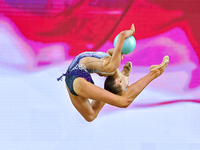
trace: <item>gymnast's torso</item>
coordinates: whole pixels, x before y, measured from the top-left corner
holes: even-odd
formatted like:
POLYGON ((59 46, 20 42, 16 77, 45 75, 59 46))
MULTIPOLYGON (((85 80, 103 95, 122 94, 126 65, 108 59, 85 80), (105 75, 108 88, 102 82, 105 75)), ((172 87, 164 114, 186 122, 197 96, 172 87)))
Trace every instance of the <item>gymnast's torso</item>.
POLYGON ((104 68, 103 63, 103 62, 105 59, 110 57, 110 55, 104 52, 83 52, 74 58, 67 71, 64 75, 65 77, 65 81, 70 92, 72 94, 77 96, 77 95, 74 90, 73 86, 73 82, 76 78, 80 77, 83 78, 89 82, 93 84, 94 84, 94 82, 91 76, 91 73, 96 73, 101 76, 109 76, 114 74, 114 72, 109 72, 104 68))

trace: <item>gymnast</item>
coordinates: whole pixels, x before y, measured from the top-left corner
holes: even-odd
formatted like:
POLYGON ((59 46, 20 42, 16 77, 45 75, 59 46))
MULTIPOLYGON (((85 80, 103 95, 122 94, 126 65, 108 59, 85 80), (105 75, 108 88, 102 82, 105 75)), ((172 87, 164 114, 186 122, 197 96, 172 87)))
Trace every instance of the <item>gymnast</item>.
POLYGON ((167 56, 164 57, 162 63, 159 65, 152 65, 150 68, 150 73, 145 76, 136 82, 129 86, 129 75, 132 69, 132 65, 131 62, 127 62, 124 66, 122 72, 118 68, 120 65, 121 59, 123 59, 123 55, 121 52, 125 39, 131 36, 135 33, 135 28, 133 23, 130 30, 120 31, 116 47, 108 50, 107 53, 101 52, 84 52, 76 56, 68 68, 67 72, 57 79, 58 81, 62 79, 63 76, 65 76, 66 87, 70 98, 73 105, 84 118, 85 120, 90 122, 94 120, 98 115, 100 111, 106 103, 117 107, 124 108, 128 107, 133 101, 143 90, 148 84, 163 73, 169 62, 169 57, 167 56), (100 76, 104 76, 107 77, 104 84, 104 89, 101 88, 95 85, 91 77, 91 73, 96 73, 100 76), (91 99, 91 101, 88 100, 91 99))

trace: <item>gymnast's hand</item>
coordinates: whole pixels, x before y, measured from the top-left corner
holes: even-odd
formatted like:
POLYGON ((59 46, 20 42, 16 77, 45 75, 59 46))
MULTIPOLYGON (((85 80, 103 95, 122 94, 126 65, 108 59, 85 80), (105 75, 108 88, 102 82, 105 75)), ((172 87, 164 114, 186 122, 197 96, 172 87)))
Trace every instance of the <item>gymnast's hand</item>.
POLYGON ((133 35, 135 32, 135 27, 133 23, 131 26, 131 29, 129 29, 133 31, 133 35))

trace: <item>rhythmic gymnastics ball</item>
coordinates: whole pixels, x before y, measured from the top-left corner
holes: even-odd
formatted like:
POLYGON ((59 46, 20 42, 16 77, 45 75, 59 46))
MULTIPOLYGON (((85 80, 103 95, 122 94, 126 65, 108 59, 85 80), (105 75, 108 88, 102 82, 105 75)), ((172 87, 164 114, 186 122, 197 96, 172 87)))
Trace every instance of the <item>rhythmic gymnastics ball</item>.
MULTIPOLYGON (((121 53, 124 54, 129 54, 130 53, 135 49, 136 45, 136 41, 134 37, 132 36, 128 37, 124 42, 124 43, 121 53)), ((115 48, 119 35, 119 34, 115 37, 114 42, 114 46, 115 48)))

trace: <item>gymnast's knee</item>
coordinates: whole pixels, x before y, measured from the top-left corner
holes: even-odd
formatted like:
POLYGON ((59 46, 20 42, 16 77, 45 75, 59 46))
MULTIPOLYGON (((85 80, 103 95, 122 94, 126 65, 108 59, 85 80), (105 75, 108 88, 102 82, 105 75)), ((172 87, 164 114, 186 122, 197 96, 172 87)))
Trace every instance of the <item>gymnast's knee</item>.
POLYGON ((89 115, 84 117, 86 121, 91 122, 95 120, 97 116, 98 115, 89 115))

